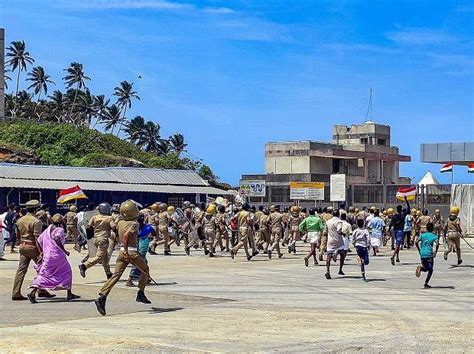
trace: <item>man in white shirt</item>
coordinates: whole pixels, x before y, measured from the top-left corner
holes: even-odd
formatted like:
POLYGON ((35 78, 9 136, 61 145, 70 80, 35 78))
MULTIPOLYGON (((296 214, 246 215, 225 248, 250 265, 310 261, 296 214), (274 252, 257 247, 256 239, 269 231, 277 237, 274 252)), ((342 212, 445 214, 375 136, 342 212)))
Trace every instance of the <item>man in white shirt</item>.
POLYGON ((4 257, 5 238, 6 230, 4 224, 5 217, 7 213, 7 211, 6 209, 4 213, 0 214, 0 261, 5 260, 4 257))
POLYGON ((335 210, 333 213, 333 217, 326 222, 325 229, 328 235, 327 248, 326 267, 327 271, 325 275, 327 279, 331 279, 330 272, 330 263, 333 258, 333 256, 339 254, 340 256, 340 260, 339 275, 344 275, 342 270, 344 263, 345 258, 344 245, 344 236, 342 231, 343 225, 343 221, 339 217, 339 211, 335 210))

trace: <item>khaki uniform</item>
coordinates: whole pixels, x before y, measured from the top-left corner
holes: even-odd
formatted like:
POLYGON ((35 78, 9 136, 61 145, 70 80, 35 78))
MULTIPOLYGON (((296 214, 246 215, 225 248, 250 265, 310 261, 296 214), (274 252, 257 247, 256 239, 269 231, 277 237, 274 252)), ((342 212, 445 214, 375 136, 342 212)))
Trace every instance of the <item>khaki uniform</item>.
POLYGON ((459 261, 461 259, 461 254, 460 241, 461 235, 459 231, 460 229, 460 218, 458 217, 455 218, 449 217, 446 222, 445 229, 447 236, 447 249, 445 252, 445 259, 449 253, 455 250, 459 261))
POLYGON ((204 234, 206 238, 206 244, 210 246, 211 248, 211 253, 214 253, 214 250, 213 250, 216 237, 216 218, 211 214, 206 213, 203 219, 203 222, 204 234))
POLYGON ((162 211, 164 212, 160 212, 157 216, 158 224, 158 229, 160 234, 163 238, 163 240, 157 243, 159 245, 163 244, 164 246, 164 251, 169 253, 170 249, 170 235, 168 229, 169 219, 169 213, 166 211, 162 211))
MULTIPOLYGON (((109 261, 109 264, 113 252, 118 242, 118 236, 114 230, 112 230, 109 240, 107 252, 109 261)), ((117 225, 121 217, 119 213, 113 213, 111 216, 114 224, 117 225)))
POLYGON ((225 247, 228 252, 229 248, 229 237, 228 232, 226 226, 226 216, 224 213, 220 213, 216 215, 216 225, 217 237, 214 245, 214 249, 219 243, 222 250, 224 248, 222 240, 224 239, 226 243, 225 247))
POLYGON ((66 234, 67 240, 73 240, 75 245, 76 244, 77 244, 78 233, 77 226, 77 213, 75 212, 70 211, 65 214, 64 218, 66 223, 66 234))
POLYGON ((143 270, 145 273, 141 272, 138 285, 139 290, 143 291, 145 289, 148 279, 149 268, 147 264, 137 251, 138 234, 139 230, 139 225, 137 221, 126 221, 122 219, 118 221, 117 227, 119 240, 122 245, 124 244, 124 237, 127 232, 129 233, 128 242, 128 250, 129 256, 127 260, 124 249, 121 249, 116 260, 114 272, 111 278, 105 282, 100 292, 101 295, 107 296, 118 281, 127 267, 130 263, 139 269, 143 270))
POLYGON ((111 274, 109 263, 108 249, 109 243, 109 239, 111 236, 112 230, 116 225, 112 217, 113 216, 97 214, 92 217, 89 222, 89 226, 94 229, 94 234, 93 243, 97 248, 97 252, 95 256, 88 259, 83 265, 88 269, 96 264, 101 263, 103 267, 106 274, 111 274))
POLYGON ((36 245, 36 240, 40 235, 42 231, 42 223, 32 214, 29 213, 22 217, 17 221, 16 225, 18 229, 18 235, 20 242, 20 246, 19 251, 20 257, 18 269, 15 276, 12 294, 12 298, 16 298, 21 297, 21 288, 31 260, 35 263, 37 263, 40 253, 36 245))
POLYGON ((251 215, 248 211, 242 210, 237 213, 238 226, 239 236, 239 241, 236 246, 231 249, 235 254, 243 245, 247 257, 251 256, 248 249, 249 238, 250 234, 250 226, 249 224, 251 215))
POLYGON ((270 231, 269 227, 270 219, 270 215, 266 215, 264 214, 260 217, 259 222, 259 238, 257 243, 259 246, 263 244, 265 244, 265 252, 268 251, 268 248, 271 242, 270 239, 270 231))
POLYGON ((36 218, 41 222, 43 231, 50 225, 50 221, 51 217, 48 211, 41 210, 36 213, 36 218))
POLYGON ((427 232, 426 227, 428 223, 432 222, 432 218, 431 217, 426 215, 423 215, 418 218, 417 223, 419 228, 419 232, 420 236, 421 234, 427 232))
MULTIPOLYGON (((322 255, 327 251, 328 233, 327 229, 325 226, 324 230, 321 235, 321 241, 319 251, 320 249, 319 259, 322 260, 322 255)), ((322 215, 322 219, 325 225, 333 216, 329 213, 323 213, 322 215)), ((360 217, 359 217, 357 218, 362 218, 360 217)))
POLYGON ((280 247, 280 243, 279 245, 283 232, 283 225, 282 227, 283 216, 281 213, 277 212, 273 212, 269 215, 269 219, 271 234, 271 239, 272 245, 271 249, 272 251, 276 249, 279 255, 280 253, 281 255, 280 247))
POLYGON ((444 220, 442 216, 440 214, 439 216, 435 215, 434 215, 432 220, 434 228, 434 232, 439 238, 442 234, 442 232, 444 228, 444 220))

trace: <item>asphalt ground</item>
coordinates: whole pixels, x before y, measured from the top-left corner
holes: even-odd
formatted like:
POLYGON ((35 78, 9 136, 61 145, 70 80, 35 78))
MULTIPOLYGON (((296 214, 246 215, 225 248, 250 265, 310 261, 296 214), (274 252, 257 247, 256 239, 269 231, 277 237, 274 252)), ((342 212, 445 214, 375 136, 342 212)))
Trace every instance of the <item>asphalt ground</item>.
MULTIPOLYGON (((354 254, 349 254, 344 276, 337 276, 337 266, 332 267, 333 280, 325 280, 325 265, 304 267, 303 257, 310 245, 300 244, 296 255, 285 254, 284 258, 271 260, 260 254, 248 263, 242 250, 233 261, 227 253, 220 253, 214 258, 208 258, 199 251, 193 251, 191 257, 185 256, 183 249, 174 247, 172 256, 148 256, 152 276, 160 284, 147 286, 146 293, 153 304, 146 305, 135 302, 136 289, 124 286, 128 269, 123 278, 112 291, 107 300, 107 316, 98 315, 93 301, 106 278, 100 264, 88 270, 86 279, 80 277, 77 266, 83 257, 71 249, 70 261, 73 267, 73 291, 81 296, 81 300, 65 301, 66 292, 58 290, 56 299, 39 300, 37 304, 11 301, 11 289, 18 262, 18 254, 6 254, 7 261, 0 262, 0 352, 102 352, 106 351, 223 352, 407 352, 473 352, 474 317, 473 282, 474 253, 463 244, 463 264, 457 267, 454 253, 445 262, 440 252, 435 261, 435 271, 431 281, 432 289, 423 289, 424 275, 417 279, 414 272, 419 260, 416 250, 403 250, 396 266, 390 265, 390 249, 383 249, 381 256, 371 257, 367 272, 368 282, 362 281, 354 254)), ((30 266, 23 290, 25 296, 35 270, 30 266)))

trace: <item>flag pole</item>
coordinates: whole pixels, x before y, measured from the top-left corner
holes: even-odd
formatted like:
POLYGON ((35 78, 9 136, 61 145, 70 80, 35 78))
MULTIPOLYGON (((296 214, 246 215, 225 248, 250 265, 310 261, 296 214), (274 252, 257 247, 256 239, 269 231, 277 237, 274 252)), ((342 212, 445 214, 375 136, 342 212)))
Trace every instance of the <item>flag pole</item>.
POLYGON ((454 182, 454 166, 453 164, 451 172, 452 176, 452 180, 451 183, 453 186, 454 182))

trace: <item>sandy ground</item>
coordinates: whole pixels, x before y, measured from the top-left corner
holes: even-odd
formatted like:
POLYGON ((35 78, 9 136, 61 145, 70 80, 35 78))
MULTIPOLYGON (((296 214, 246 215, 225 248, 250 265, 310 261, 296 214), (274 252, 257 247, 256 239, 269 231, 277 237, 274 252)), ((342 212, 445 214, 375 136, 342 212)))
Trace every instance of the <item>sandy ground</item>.
MULTIPOLYGON (((463 245, 463 266, 455 266, 454 254, 446 261, 437 257, 431 289, 423 289, 424 274, 420 280, 413 275, 419 258, 413 249, 401 254, 402 263, 391 266, 387 249, 378 257, 372 257, 367 272, 370 283, 362 282, 353 254, 345 268, 346 276, 338 276, 334 266, 332 281, 324 279, 324 266, 303 266, 303 254, 309 247, 302 244, 298 254, 270 261, 261 254, 248 263, 241 252, 233 262, 225 252, 212 260, 195 251, 191 257, 186 257, 182 249, 175 249, 172 256, 149 256, 152 274, 160 284, 147 287, 147 294, 153 304, 145 305, 134 302, 136 289, 124 287, 125 277, 110 294, 107 304, 107 317, 102 317, 97 313, 93 302, 105 278, 102 267, 97 266, 88 271, 86 279, 80 278, 77 267, 82 256, 72 251, 70 259, 74 273, 74 291, 83 297, 73 302, 64 301, 65 292, 57 292, 57 299, 40 300, 38 304, 10 301, 12 281, 17 266, 18 254, 7 254, 8 261, 0 262, 0 352, 69 352, 140 351, 271 352, 275 351, 338 352, 473 352, 473 326, 474 322, 473 277, 474 254, 463 245)), ((30 267, 23 293, 35 272, 30 267)))

